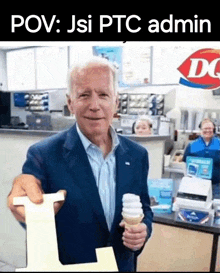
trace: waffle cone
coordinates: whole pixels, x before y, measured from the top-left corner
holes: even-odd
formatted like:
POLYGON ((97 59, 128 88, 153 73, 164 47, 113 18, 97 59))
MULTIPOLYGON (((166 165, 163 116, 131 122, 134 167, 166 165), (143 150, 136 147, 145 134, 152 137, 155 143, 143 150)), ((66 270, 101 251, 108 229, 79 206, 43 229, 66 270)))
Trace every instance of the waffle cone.
POLYGON ((137 217, 127 217, 122 214, 123 218, 123 219, 125 222, 125 227, 127 227, 137 225, 140 223, 141 223, 142 220, 144 216, 143 214, 137 217))

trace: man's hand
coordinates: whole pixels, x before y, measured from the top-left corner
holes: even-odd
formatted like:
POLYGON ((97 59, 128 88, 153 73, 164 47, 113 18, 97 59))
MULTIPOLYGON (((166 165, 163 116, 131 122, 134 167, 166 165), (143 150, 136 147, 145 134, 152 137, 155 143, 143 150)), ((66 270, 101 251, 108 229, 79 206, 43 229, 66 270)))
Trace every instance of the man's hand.
MULTIPOLYGON (((15 197, 28 196, 30 200, 34 203, 39 204, 43 202, 43 195, 44 193, 41 185, 41 181, 36 178, 32 175, 25 174, 21 174, 14 179, 12 189, 8 196, 7 203, 8 201, 8 206, 11 211, 17 220, 21 222, 25 222, 25 211, 24 206, 18 206, 13 205, 13 198, 15 197)), ((59 211, 62 206, 64 202, 65 201, 54 202, 54 208, 55 214, 59 211)), ((64 194, 65 198, 66 196, 66 191, 62 190, 64 194)))
POLYGON ((124 245, 134 251, 141 249, 145 242, 147 237, 147 228, 146 224, 142 223, 138 224, 140 225, 133 226, 126 228, 125 227, 125 223, 123 220, 120 224, 120 226, 125 228, 122 239, 124 245))

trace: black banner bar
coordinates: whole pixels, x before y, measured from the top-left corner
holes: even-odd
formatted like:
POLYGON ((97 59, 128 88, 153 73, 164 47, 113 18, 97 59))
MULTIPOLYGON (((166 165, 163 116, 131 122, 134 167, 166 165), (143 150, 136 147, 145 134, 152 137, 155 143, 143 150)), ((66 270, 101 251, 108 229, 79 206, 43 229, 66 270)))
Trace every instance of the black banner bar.
POLYGON ((219 19, 211 13, 191 12, 182 14, 174 13, 149 11, 145 13, 107 14, 82 13, 72 14, 68 13, 56 14, 24 14, 16 13, 8 15, 4 15, 0 17, 1 35, 0 41, 123 41, 212 41, 220 41, 219 28, 219 19))

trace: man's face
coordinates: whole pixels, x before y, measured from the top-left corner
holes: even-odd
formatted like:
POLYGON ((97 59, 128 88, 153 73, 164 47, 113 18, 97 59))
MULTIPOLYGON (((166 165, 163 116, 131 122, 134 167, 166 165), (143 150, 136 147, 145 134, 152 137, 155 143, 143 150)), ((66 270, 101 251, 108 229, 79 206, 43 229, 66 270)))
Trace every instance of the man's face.
POLYGON ((68 106, 70 110, 75 116, 80 129, 83 133, 85 135, 90 139, 95 136, 103 136, 105 137, 108 133, 109 127, 112 122, 114 113, 115 113, 117 106, 117 98, 114 93, 113 76, 111 72, 107 68, 95 66, 93 67, 87 68, 80 72, 76 80, 76 88, 68 99, 68 106))
POLYGON ((208 140, 212 138, 214 134, 213 132, 214 128, 214 126, 212 122, 207 122, 203 124, 202 123, 201 133, 204 138, 208 140))

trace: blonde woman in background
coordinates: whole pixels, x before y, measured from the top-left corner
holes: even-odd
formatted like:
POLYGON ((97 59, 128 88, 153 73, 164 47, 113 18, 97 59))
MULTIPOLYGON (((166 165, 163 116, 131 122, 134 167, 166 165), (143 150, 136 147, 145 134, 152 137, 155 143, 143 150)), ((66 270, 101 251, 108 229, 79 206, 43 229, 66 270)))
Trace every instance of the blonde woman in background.
POLYGON ((132 133, 138 135, 143 136, 147 136, 152 135, 152 119, 147 116, 141 116, 136 120, 132 126, 132 133))

